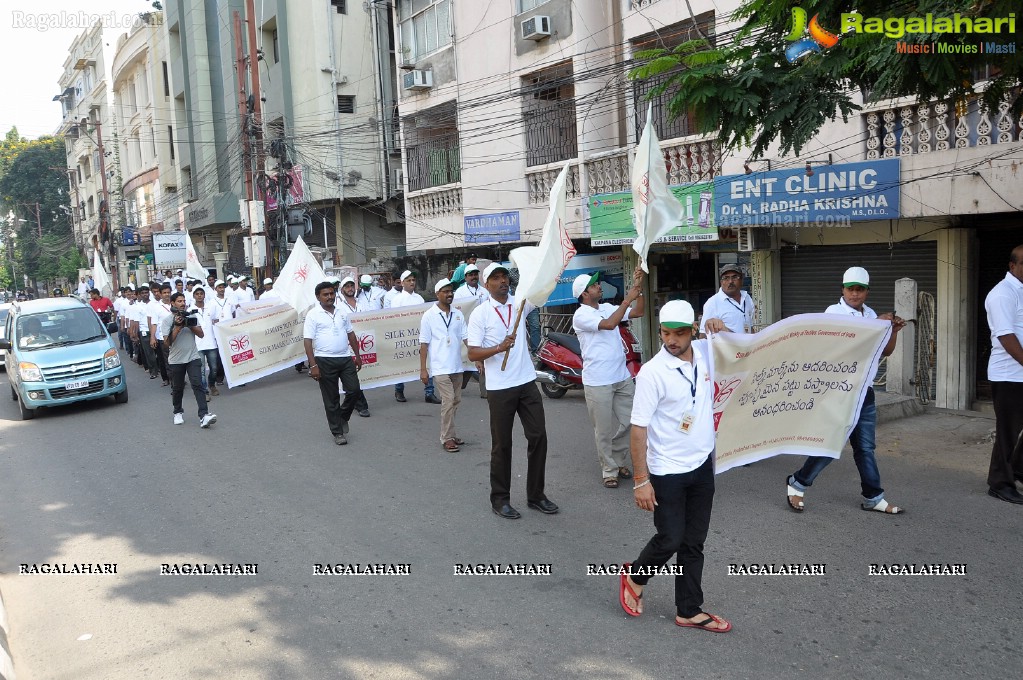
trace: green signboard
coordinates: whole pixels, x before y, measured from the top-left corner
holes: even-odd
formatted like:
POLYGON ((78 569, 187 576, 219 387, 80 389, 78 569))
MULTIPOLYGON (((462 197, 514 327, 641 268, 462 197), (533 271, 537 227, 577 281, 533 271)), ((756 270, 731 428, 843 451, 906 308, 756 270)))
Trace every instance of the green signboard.
MULTIPOLYGON (((658 243, 712 241, 719 239, 714 217, 714 182, 669 187, 683 207, 684 215, 681 223, 656 242, 658 243)), ((617 192, 592 196, 588 198, 591 232, 591 245, 597 246, 633 244, 637 236, 632 214, 633 200, 631 192, 617 192)))

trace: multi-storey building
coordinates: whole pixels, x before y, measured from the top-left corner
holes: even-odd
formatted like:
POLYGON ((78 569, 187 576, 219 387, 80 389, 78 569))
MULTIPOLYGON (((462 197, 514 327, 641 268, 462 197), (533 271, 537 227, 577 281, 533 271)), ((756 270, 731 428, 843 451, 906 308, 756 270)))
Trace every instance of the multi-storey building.
POLYGON ((152 250, 152 234, 163 230, 165 225, 176 226, 179 208, 177 161, 172 113, 167 44, 161 11, 141 15, 142 19, 117 38, 112 68, 113 96, 113 134, 107 144, 116 153, 118 173, 112 178, 115 193, 120 195, 123 220, 113 231, 119 250, 120 269, 125 272, 128 259, 152 250))
MULTIPOLYGON (((710 240, 656 244, 651 255, 649 285, 654 313, 666 299, 686 298, 698 309, 718 288, 717 265, 737 261, 746 268, 762 326, 795 313, 821 311, 840 296, 840 276, 848 266, 862 265, 872 272, 871 305, 891 311, 897 278, 912 277, 919 288, 917 324, 900 342, 917 343, 915 380, 938 406, 968 409, 983 380, 988 342, 982 306, 984 293, 1004 274, 1008 251, 1020 239, 1022 192, 1011 157, 1023 148, 1020 122, 1003 109, 987 112, 976 102, 920 102, 905 100, 864 105, 862 115, 826 124, 799 156, 783 156, 775 149, 754 163, 744 153, 722 154, 714 135, 697 135, 698 108, 671 117, 666 110, 671 93, 647 97, 660 80, 632 81, 626 76, 637 51, 725 34, 738 1, 683 0, 517 0, 493 4, 460 0, 398 0, 394 25, 398 66, 405 72, 399 85, 408 245, 409 250, 471 248, 501 258, 510 246, 537 240, 545 217, 550 186, 565 162, 569 163, 569 228, 581 252, 603 253, 632 269, 636 256, 629 245, 604 246, 632 230, 629 209, 611 209, 629 189, 630 158, 651 107, 670 185, 689 185, 696 202, 708 201, 717 229, 710 240)), ((653 349, 655 314, 648 314, 643 329, 648 351, 653 349)), ((900 379, 898 389, 915 389, 900 379)))
POLYGON ((113 177, 117 174, 116 160, 113 156, 111 142, 113 131, 111 108, 113 50, 109 33, 105 34, 102 23, 98 22, 77 36, 70 46, 62 74, 58 80, 61 92, 54 99, 61 102, 63 118, 58 134, 64 137, 66 151, 74 235, 77 246, 88 256, 95 248, 108 249, 113 240, 111 220, 115 209, 110 198, 113 177))
MULTIPOLYGON (((188 204, 181 211, 180 224, 190 232, 202 260, 209 265, 219 251, 231 270, 245 270, 239 199, 247 199, 246 168, 251 172, 254 195, 267 199, 266 230, 275 247, 301 234, 308 245, 321 248, 327 262, 356 265, 380 256, 393 256, 404 242, 400 213, 400 186, 395 185, 390 167, 399 168, 393 134, 394 62, 388 43, 388 10, 380 3, 326 2, 255 3, 236 0, 212 4, 199 0, 177 0, 165 3, 177 139, 178 192, 188 204), (258 95, 248 75, 254 54, 259 74, 258 95), (256 45, 249 46, 247 10, 251 12, 256 45), (243 161, 243 148, 248 145, 253 161, 243 161)), ((270 252, 282 260, 286 251, 270 252)))

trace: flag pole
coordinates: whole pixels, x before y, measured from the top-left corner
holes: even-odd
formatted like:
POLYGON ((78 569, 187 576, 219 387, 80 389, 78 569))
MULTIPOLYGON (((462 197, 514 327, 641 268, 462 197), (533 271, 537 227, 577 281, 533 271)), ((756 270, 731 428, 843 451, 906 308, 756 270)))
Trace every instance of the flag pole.
MULTIPOLYGON (((523 314, 525 301, 522 301, 519 306, 519 308, 516 316, 514 328, 516 328, 516 332, 518 330, 522 315, 523 314)), ((505 370, 509 359, 510 353, 510 347, 505 353, 504 358, 502 362, 501 369, 503 371, 505 370)))

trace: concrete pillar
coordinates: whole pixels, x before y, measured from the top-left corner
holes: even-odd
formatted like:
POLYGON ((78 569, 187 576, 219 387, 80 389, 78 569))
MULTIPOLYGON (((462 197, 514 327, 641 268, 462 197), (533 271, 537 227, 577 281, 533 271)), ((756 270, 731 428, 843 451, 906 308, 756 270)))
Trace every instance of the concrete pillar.
MULTIPOLYGON (((912 396, 915 392, 913 381, 915 370, 915 345, 916 323, 908 323, 900 333, 895 351, 887 358, 886 392, 891 393, 912 396)), ((894 310, 896 315, 908 321, 917 319, 918 286, 914 279, 903 278, 895 282, 894 310)))
POLYGON ((780 288, 781 276, 780 255, 778 251, 761 250, 750 253, 751 270, 749 273, 751 281, 750 294, 756 306, 756 314, 754 320, 755 330, 759 330, 781 319, 781 301, 780 288))
POLYGON ((229 255, 228 251, 224 250, 219 252, 215 252, 213 255, 216 271, 217 279, 225 279, 225 268, 229 255))
POLYGON ((937 241, 936 360, 937 370, 935 407, 954 409, 970 409, 975 392, 975 376, 976 350, 974 334, 977 298, 975 289, 977 248, 975 235, 971 229, 959 228, 939 231, 937 241))

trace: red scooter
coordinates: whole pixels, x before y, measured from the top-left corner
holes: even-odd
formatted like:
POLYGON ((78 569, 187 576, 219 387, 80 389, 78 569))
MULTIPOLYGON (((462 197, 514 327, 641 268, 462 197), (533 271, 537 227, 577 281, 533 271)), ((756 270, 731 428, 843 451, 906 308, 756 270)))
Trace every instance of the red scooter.
MULTIPOLYGON (((563 397, 568 390, 583 389, 582 372, 583 364, 578 336, 548 331, 536 355, 538 364, 536 379, 545 395, 553 400, 563 397)), ((642 361, 639 343, 629 328, 629 322, 623 322, 618 326, 627 368, 634 378, 642 365, 642 361)))

